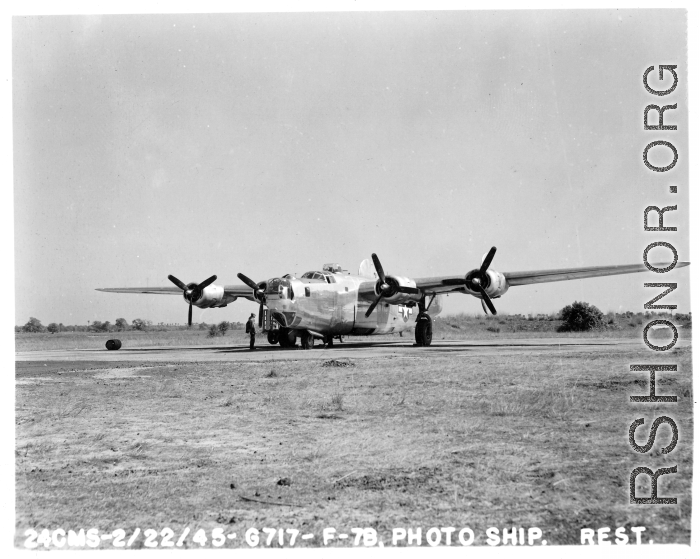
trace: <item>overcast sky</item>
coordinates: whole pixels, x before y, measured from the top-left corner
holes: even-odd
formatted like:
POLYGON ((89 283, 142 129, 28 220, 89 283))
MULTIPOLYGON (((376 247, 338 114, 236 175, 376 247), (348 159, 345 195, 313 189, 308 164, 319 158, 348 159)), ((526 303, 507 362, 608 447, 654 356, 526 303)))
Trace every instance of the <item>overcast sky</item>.
MULTIPOLYGON (((499 250, 491 267, 503 272, 595 265, 640 263, 645 245, 658 239, 673 242, 681 260, 688 260, 688 178, 686 28, 685 11, 456 12, 16 17, 13 23, 13 76, 16 324, 34 316, 46 323, 144 318, 159 322, 185 322, 188 308, 181 297, 106 294, 94 288, 169 284, 168 273, 189 283, 217 274, 221 284, 238 283, 237 271, 259 281, 290 272, 300 274, 333 261, 356 273, 361 260, 377 252, 387 272, 414 277, 464 273, 479 265, 483 254, 494 244, 499 250), (677 165, 668 173, 652 173, 642 164, 643 147, 653 140, 671 140, 680 153, 677 165), (650 96, 641 83, 645 68, 677 63, 680 81, 672 96, 650 96), (642 232, 643 208, 678 204, 664 224, 678 226, 678 234, 642 232), (679 105, 666 113, 666 124, 678 124, 678 132, 643 131, 643 109, 648 103, 679 105)), ((603 310, 638 310, 659 291, 644 288, 642 283, 677 281, 680 288, 670 297, 683 313, 689 310, 689 274, 687 268, 661 276, 651 273, 512 288, 496 305, 500 312, 549 313, 580 299, 603 310)), ((240 300, 227 308, 194 312, 194 321, 243 320, 257 305, 240 300)), ((445 313, 482 312, 478 299, 454 294, 445 300, 445 313)), ((663 151, 652 151, 652 163, 668 163, 663 151)), ((665 89, 670 83, 651 75, 650 84, 665 89)), ((668 253, 653 251, 652 260, 667 260, 668 253)))

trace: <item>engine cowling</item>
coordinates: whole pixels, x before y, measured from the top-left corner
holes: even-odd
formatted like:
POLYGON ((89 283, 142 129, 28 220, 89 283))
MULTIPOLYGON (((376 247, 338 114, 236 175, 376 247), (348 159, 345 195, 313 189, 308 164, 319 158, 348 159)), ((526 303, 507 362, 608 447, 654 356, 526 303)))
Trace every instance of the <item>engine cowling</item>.
MULTIPOLYGON (((203 289, 198 299, 192 301, 192 304, 200 308, 209 308, 221 306, 226 306, 223 304, 224 298, 224 290, 223 286, 219 286, 212 284, 203 289)), ((187 286, 189 290, 197 287, 198 284, 192 283, 187 286)), ((186 302, 190 303, 184 291, 183 296, 186 302)))
MULTIPOLYGON (((416 284, 415 281, 409 278, 400 276, 386 276, 386 282, 390 287, 388 294, 385 292, 383 300, 390 304, 404 304, 412 301, 417 302, 421 300, 421 293, 413 294, 403 293, 398 291, 398 287, 405 287, 416 288, 416 284)), ((375 286, 375 294, 379 297, 379 281, 375 286)))
MULTIPOLYGON (((483 287, 491 299, 499 298, 508 291, 509 286, 504 274, 495 270, 489 269, 486 272, 487 283, 483 287)), ((480 269, 475 269, 466 274, 465 278, 466 284, 464 288, 466 292, 477 297, 481 297, 480 291, 475 290, 470 287, 472 278, 476 277, 480 277, 480 269)))

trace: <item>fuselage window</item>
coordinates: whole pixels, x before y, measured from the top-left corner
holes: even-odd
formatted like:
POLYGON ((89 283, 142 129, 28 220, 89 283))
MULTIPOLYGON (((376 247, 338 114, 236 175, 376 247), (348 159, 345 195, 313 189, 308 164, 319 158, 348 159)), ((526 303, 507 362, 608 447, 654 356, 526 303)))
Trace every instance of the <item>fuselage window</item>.
POLYGON ((310 297, 311 296, 310 292, 310 288, 309 287, 305 287, 305 295, 306 297, 310 297))

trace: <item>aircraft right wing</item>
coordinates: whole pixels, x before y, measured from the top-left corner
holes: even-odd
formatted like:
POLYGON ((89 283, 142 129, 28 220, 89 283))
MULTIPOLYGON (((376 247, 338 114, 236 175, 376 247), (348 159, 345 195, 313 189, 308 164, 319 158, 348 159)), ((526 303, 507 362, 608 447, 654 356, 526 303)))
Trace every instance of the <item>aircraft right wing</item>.
MULTIPOLYGON (((182 295, 183 291, 179 287, 174 286, 170 287, 135 287, 113 288, 96 288, 97 291, 116 293, 145 294, 182 295)), ((240 297, 255 301, 252 289, 246 285, 240 284, 222 286, 223 292, 223 296, 221 303, 227 304, 234 301, 240 297)))

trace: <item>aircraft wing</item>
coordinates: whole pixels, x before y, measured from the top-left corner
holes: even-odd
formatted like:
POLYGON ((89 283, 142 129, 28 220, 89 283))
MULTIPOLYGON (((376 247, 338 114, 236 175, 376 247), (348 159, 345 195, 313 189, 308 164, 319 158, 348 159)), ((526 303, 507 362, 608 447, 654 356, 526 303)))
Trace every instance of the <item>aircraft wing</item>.
POLYGON ((177 287, 173 286, 174 287, 137 287, 115 288, 96 288, 97 291, 116 293, 147 294, 158 294, 181 295, 183 291, 177 287))
MULTIPOLYGON (((605 276, 644 272, 648 270, 644 264, 633 264, 629 265, 593 266, 575 268, 514 272, 502 272, 509 286, 525 285, 605 276)), ((415 278, 416 287, 427 293, 445 293, 463 290, 465 283, 465 277, 461 275, 455 276, 446 276, 422 278, 415 278)), ((689 265, 689 262, 677 262, 675 268, 681 268, 689 265)), ((658 268, 664 268, 670 264, 652 264, 658 268)))
MULTIPOLYGON (((183 291, 176 286, 169 287, 136 287, 114 288, 97 288, 98 291, 114 293, 149 294, 182 295, 183 291)), ((235 285, 227 285, 223 286, 224 292, 224 299, 226 303, 231 302, 240 297, 255 301, 253 294, 253 290, 249 287, 243 284, 237 284, 235 285)))
MULTIPOLYGON (((649 271, 647 267, 643 264, 633 264, 631 265, 624 265, 602 266, 547 270, 524 272, 514 272, 504 273, 505 278, 510 286, 525 285, 539 283, 553 282, 604 276, 617 275, 649 271)), ((689 262, 677 262, 675 268, 681 268, 689 265, 689 262)), ((663 268, 671 264, 655 264, 654 266, 658 268, 663 268)))

